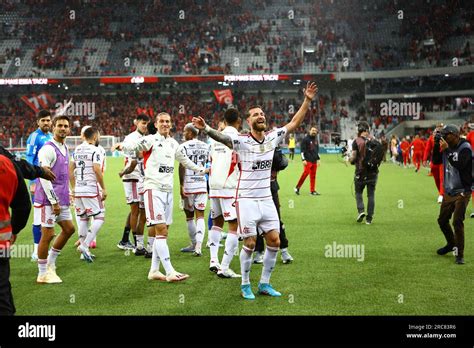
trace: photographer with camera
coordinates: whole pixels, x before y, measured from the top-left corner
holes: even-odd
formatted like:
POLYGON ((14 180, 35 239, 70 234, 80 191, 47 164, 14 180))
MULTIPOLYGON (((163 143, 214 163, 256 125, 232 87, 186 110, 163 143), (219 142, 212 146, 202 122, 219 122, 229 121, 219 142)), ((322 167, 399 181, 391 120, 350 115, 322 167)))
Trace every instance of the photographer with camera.
POLYGON ((456 264, 464 264, 464 222, 466 210, 473 190, 473 166, 474 154, 468 141, 461 138, 458 127, 454 125, 446 125, 441 130, 434 138, 435 143, 432 156, 433 164, 443 164, 444 170, 444 197, 440 209, 440 213, 438 219, 438 223, 447 241, 447 245, 437 250, 438 255, 444 255, 454 250, 456 258, 455 259, 456 264), (454 228, 454 232, 449 222, 452 216, 453 218, 452 224, 454 228))
POLYGON ((369 126, 367 122, 361 121, 358 125, 358 135, 352 144, 352 153, 349 162, 355 166, 355 177, 354 179, 355 193, 358 212, 357 222, 362 222, 365 216, 366 218, 366 224, 369 225, 372 223, 375 206, 375 191, 378 175, 378 168, 383 158, 383 148, 380 142, 370 137, 369 132, 369 126), (362 197, 365 186, 367 187, 368 205, 367 215, 366 216, 364 202, 362 197))
MULTIPOLYGON (((288 165, 288 159, 284 155, 280 147, 277 147, 275 150, 272 164, 271 175, 270 188, 274 204, 275 204, 280 222, 280 245, 281 257, 284 264, 292 263, 293 259, 288 250, 288 241, 286 237, 285 226, 281 219, 280 207, 278 191, 279 191, 279 186, 277 179, 278 172, 285 169, 288 165)), ((261 234, 258 234, 255 249, 254 263, 260 264, 263 263, 264 244, 264 240, 261 234)))

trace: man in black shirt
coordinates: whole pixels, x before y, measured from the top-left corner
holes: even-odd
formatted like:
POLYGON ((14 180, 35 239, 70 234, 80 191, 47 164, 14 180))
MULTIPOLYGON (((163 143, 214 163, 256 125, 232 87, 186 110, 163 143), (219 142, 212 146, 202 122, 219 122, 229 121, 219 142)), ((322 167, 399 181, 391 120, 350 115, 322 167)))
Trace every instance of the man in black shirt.
POLYGON ((464 264, 464 224, 465 214, 473 188, 473 164, 474 155, 469 143, 464 139, 460 138, 459 133, 459 129, 454 125, 445 125, 441 130, 441 134, 436 134, 432 158, 434 164, 439 164, 443 163, 444 171, 444 195, 438 219, 438 223, 447 241, 447 245, 437 251, 438 255, 444 255, 454 250, 455 256, 455 262, 458 264, 464 264), (449 222, 452 216, 453 218, 452 224, 454 228, 454 234, 449 222))
POLYGON ((302 140, 301 147, 301 155, 304 167, 304 171, 301 176, 294 190, 297 195, 299 195, 299 191, 305 180, 308 175, 310 176, 310 195, 321 195, 315 190, 316 182, 316 173, 320 158, 319 155, 319 144, 317 138, 318 130, 316 127, 312 127, 309 134, 302 140))
POLYGON ((366 154, 366 144, 369 139, 369 126, 367 122, 361 121, 358 125, 358 135, 352 144, 352 153, 349 162, 355 166, 355 175, 354 182, 357 208, 358 212, 357 222, 362 222, 365 216, 366 218, 366 224, 371 225, 375 208, 375 191, 378 175, 378 169, 369 170, 364 162, 366 154), (363 192, 366 186, 367 188, 368 203, 367 216, 366 216, 364 203, 363 198, 363 192))

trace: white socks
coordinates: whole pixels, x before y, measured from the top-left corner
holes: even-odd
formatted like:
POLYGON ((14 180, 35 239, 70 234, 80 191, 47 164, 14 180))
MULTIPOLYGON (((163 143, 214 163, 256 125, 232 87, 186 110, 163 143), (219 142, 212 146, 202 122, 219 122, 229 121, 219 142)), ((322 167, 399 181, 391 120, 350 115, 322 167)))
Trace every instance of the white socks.
POLYGON ((87 236, 85 240, 85 246, 88 248, 90 244, 96 237, 100 229, 104 223, 104 218, 102 217, 94 217, 94 219, 91 226, 91 232, 86 234, 88 235, 87 236))
POLYGON ((149 237, 148 239, 148 243, 151 247, 152 250, 151 271, 159 271, 160 265, 160 258, 154 246, 155 237, 149 237), (153 239, 153 242, 151 242, 151 239, 153 239))
POLYGON ((196 249, 199 250, 201 249, 202 243, 204 239, 205 231, 205 225, 204 218, 198 218, 196 221, 196 249))
POLYGON ((144 247, 144 235, 138 235, 137 233, 136 238, 137 244, 137 248, 141 249, 142 248, 144 247))
POLYGON ((49 252, 47 260, 47 264, 51 265, 55 265, 56 261, 57 258, 60 253, 60 250, 58 250, 52 247, 49 252))
POLYGON ((155 238, 154 247, 154 252, 162 263, 166 273, 166 276, 174 271, 174 269, 171 264, 170 259, 170 255, 166 237, 160 236, 159 236, 155 238))
POLYGON ((213 226, 209 232, 210 248, 210 261, 213 262, 218 262, 218 252, 221 236, 222 228, 221 228, 217 226, 213 226))
POLYGON ((238 242, 239 244, 238 237, 235 231, 229 231, 225 243, 225 249, 224 254, 222 259, 221 268, 223 272, 228 270, 229 268, 235 252, 238 247, 238 242))
POLYGON ((275 266, 276 262, 277 255, 279 248, 267 246, 264 254, 263 261, 263 267, 261 276, 260 283, 269 283, 270 279, 270 277, 275 266))
POLYGON ((189 220, 187 220, 188 234, 192 245, 195 245, 196 243, 196 225, 193 218, 189 220))
POLYGON ((248 248, 244 245, 241 251, 240 256, 241 271, 242 279, 242 285, 246 285, 250 284, 250 271, 252 263, 252 254, 254 250, 255 249, 250 249, 248 248))

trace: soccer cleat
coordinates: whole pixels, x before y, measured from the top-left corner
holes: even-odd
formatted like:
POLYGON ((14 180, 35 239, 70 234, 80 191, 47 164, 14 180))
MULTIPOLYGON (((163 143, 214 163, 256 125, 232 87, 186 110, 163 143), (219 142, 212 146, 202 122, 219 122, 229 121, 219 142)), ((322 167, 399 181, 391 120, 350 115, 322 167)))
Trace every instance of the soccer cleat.
POLYGON ((134 249, 134 252, 135 256, 144 256, 146 252, 146 249, 142 246, 140 247, 138 247, 134 249))
POLYGON ((474 218, 474 213, 473 211, 470 215, 470 218, 474 218))
POLYGON ((194 252, 195 248, 195 245, 192 244, 186 247, 180 249, 182 250, 179 251, 186 253, 190 253, 194 252))
POLYGON ((216 261, 212 261, 211 260, 209 269, 211 272, 218 273, 221 269, 221 268, 220 264, 216 261))
POLYGON ((150 270, 149 275, 148 273, 148 278, 149 280, 153 280, 166 281, 167 279, 167 277, 162 273, 158 270, 150 270))
MULTIPOLYGON (((81 253, 80 260, 85 260, 83 253, 82 255, 81 253)), ((97 257, 95 255, 91 253, 90 256, 91 254, 92 259, 95 259, 97 257)))
POLYGON ((465 264, 464 258, 457 256, 455 262, 457 264, 461 265, 465 264))
POLYGON ((233 270, 229 269, 225 271, 220 270, 217 272, 217 276, 221 278, 229 279, 230 278, 239 278, 243 277, 241 275, 234 272, 233 270))
POLYGON ((372 220, 370 219, 366 219, 366 223, 365 221, 366 225, 371 225, 372 224, 372 220))
POLYGON ((97 246, 96 245, 96 241, 91 241, 89 245, 89 248, 95 249, 97 246))
POLYGON ((93 257, 89 250, 85 247, 81 245, 78 248, 78 249, 82 254, 82 255, 84 258, 84 260, 90 263, 94 262, 93 261, 93 257))
POLYGON ((166 276, 166 281, 169 282, 178 282, 186 280, 188 277, 189 279, 189 275, 180 273, 176 271, 173 271, 173 272, 167 275, 166 276))
POLYGON ((202 256, 202 250, 200 249, 195 249, 193 253, 193 256, 200 257, 202 256))
POLYGON ((247 285, 241 285, 241 293, 243 298, 249 300, 254 300, 255 298, 255 296, 252 291, 251 288, 250 284, 245 284, 247 285))
POLYGON ((259 283, 258 286, 258 293, 261 294, 270 296, 275 297, 280 297, 281 295, 281 293, 277 291, 268 283, 259 283))
POLYGON ((31 257, 31 262, 37 262, 38 258, 38 257, 37 253, 33 253, 31 257))
POLYGON ((294 188, 294 190, 295 194, 300 195, 299 188, 294 188))
POLYGON ((129 242, 123 243, 125 242, 120 241, 117 245, 118 248, 122 250, 132 250, 134 249, 134 245, 128 241, 129 242))
POLYGON ((281 253, 281 257, 283 264, 287 264, 292 263, 294 259, 292 257, 288 252, 288 251, 281 253))
POLYGON ((450 252, 454 250, 453 249, 454 247, 447 245, 437 250, 437 254, 440 255, 445 255, 450 252))
POLYGON ((262 264, 263 262, 263 253, 259 252, 255 252, 253 263, 256 264, 262 264))
POLYGON ((152 248, 149 244, 145 249, 145 252, 144 257, 147 258, 152 258, 153 253, 152 248))
POLYGON ((37 283, 40 284, 53 284, 62 283, 62 280, 55 274, 56 273, 52 274, 49 272, 46 273, 41 275, 38 275, 37 278, 37 283))
POLYGON ((357 222, 359 223, 363 221, 364 217, 366 216, 365 212, 363 212, 359 214, 357 218, 357 222))
POLYGON ((311 195, 315 196, 322 195, 316 191, 314 191, 310 193, 311 195))
POLYGON ((441 204, 443 201, 443 195, 439 195, 437 201, 438 204, 441 204))

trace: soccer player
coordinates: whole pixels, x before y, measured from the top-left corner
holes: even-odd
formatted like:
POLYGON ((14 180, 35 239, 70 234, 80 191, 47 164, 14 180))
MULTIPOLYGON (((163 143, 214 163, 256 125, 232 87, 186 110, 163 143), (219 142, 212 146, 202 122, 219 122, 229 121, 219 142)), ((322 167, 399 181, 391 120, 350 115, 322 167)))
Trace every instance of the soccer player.
POLYGON ((434 179, 439 195, 437 201, 440 205, 443 201, 444 189, 443 181, 444 173, 443 164, 434 164, 432 160, 432 154, 434 146, 434 137, 436 133, 441 131, 443 124, 441 123, 437 125, 435 130, 428 140, 424 151, 423 160, 423 166, 427 167, 427 161, 430 160, 430 171, 434 179))
POLYGON ((186 280, 190 275, 177 272, 171 265, 169 249, 167 243, 168 229, 172 222, 173 202, 173 177, 175 158, 188 169, 205 174, 208 170, 193 163, 186 155, 183 147, 178 144, 170 135, 171 117, 167 112, 161 112, 156 117, 155 126, 158 132, 138 139, 130 139, 123 143, 115 145, 111 150, 120 149, 126 151, 143 151, 145 176, 144 185, 144 194, 147 225, 155 236, 151 266, 147 279, 174 282, 186 280), (159 272, 160 260, 163 265, 166 275, 159 272))
POLYGON ((418 134, 415 137, 415 138, 411 144, 411 146, 413 149, 413 162, 415 166, 415 172, 419 171, 424 151, 424 144, 422 140, 418 134))
POLYGON ((290 135, 288 144, 289 154, 289 158, 292 160, 294 160, 295 149, 296 145, 296 141, 293 133, 291 134, 290 135))
MULTIPOLYGON (((51 126, 51 112, 43 109, 39 111, 36 117, 36 122, 38 126, 37 130, 30 134, 27 140, 26 159, 31 165, 38 165, 39 162, 38 157, 38 153, 44 144, 52 139, 52 133, 50 132, 51 126)), ((41 238, 41 225, 33 223, 32 231, 33 233, 34 245, 34 249, 31 260, 33 261, 37 261, 38 244, 41 238)), ((38 180, 32 180, 30 183, 30 191, 33 202, 34 200, 34 194, 38 180)))
POLYGON ((107 196, 101 167, 102 163, 101 155, 97 147, 99 140, 99 133, 96 128, 90 127, 84 131, 84 142, 77 147, 73 156, 73 160, 70 164, 70 176, 71 188, 74 195, 75 209, 76 213, 80 220, 78 226, 80 238, 80 244, 77 249, 82 253, 82 258, 89 262, 93 262, 93 256, 89 250, 89 246, 97 235, 104 222, 105 216, 105 209, 102 202, 107 196), (88 224, 91 217, 93 220, 90 232, 88 224))
MULTIPOLYGON (((210 250, 210 271, 217 272, 217 275, 222 278, 233 278, 241 276, 230 269, 230 264, 238 247, 239 241, 237 230, 238 226, 235 204, 235 195, 240 171, 240 167, 237 162, 237 153, 225 145, 219 142, 212 141, 211 146, 211 170, 209 174, 211 213, 213 224, 209 232, 210 250), (221 264, 219 264, 218 259, 219 243, 223 233, 224 222, 228 222, 228 232, 225 243, 224 252, 221 264)), ((224 116, 225 126, 222 130, 222 134, 238 136, 242 120, 237 109, 230 108, 225 111, 224 116)))
MULTIPOLYGON (((188 252, 193 251, 195 256, 202 256, 202 243, 204 239, 205 229, 204 213, 207 202, 207 184, 205 176, 196 173, 180 164, 179 167, 180 193, 183 203, 183 207, 186 217, 188 232, 191 242, 189 247, 181 249, 182 252, 188 252)), ((187 157, 193 162, 201 167, 205 167, 209 157, 209 145, 195 138, 200 133, 191 123, 187 123, 184 128, 183 134, 186 141, 181 145, 187 157)))
POLYGON ((407 168, 407 163, 410 164, 410 144, 407 140, 404 136, 400 144, 400 148, 402 152, 402 155, 404 168, 407 168))
POLYGON ((318 129, 315 127, 311 127, 309 134, 302 140, 301 147, 301 155, 304 167, 304 170, 294 190, 297 195, 301 194, 300 193, 300 189, 309 174, 310 177, 310 195, 321 195, 316 190, 316 176, 317 168, 320 162, 319 151, 319 144, 317 139, 318 129))
POLYGON ((57 179, 52 183, 44 179, 40 179, 40 183, 35 191, 34 206, 34 214, 35 224, 41 224, 41 237, 38 249, 38 263, 39 273, 37 279, 37 283, 61 283, 62 281, 56 273, 56 259, 62 249, 75 230, 72 220, 70 209, 69 184, 69 155, 65 140, 70 133, 70 124, 68 116, 57 116, 52 120, 53 130, 53 139, 45 144, 41 149, 38 154, 39 161, 41 165, 51 168, 57 179), (48 251, 49 246, 54 237, 54 223, 58 223, 62 230, 54 241, 52 248, 48 251))
MULTIPOLYGON (((146 217, 145 217, 143 189, 144 174, 143 161, 143 154, 134 150, 125 152, 125 166, 119 175, 122 179, 127 203, 130 207, 130 228, 126 226, 123 233, 122 240, 118 243, 117 247, 121 249, 133 249, 136 256, 142 256, 151 252, 151 248, 154 236, 148 239, 149 246, 148 251, 144 246, 144 228, 146 217), (137 240, 135 249, 130 242, 129 237, 130 229, 137 240)), ((150 118, 144 114, 139 114, 136 119, 136 130, 128 135, 123 141, 126 142, 138 140, 144 137, 147 131, 148 125, 150 118)))
POLYGON ((272 162, 274 150, 284 138, 288 132, 294 131, 302 122, 317 91, 316 83, 308 83, 304 91, 305 99, 298 111, 287 125, 266 133, 267 126, 265 114, 260 106, 250 106, 248 110, 247 121, 251 131, 250 134, 229 135, 218 132, 207 125, 202 117, 193 117, 193 123, 198 129, 202 130, 215 140, 223 143, 237 152, 241 166, 241 171, 236 192, 236 208, 238 219, 239 231, 245 241, 240 256, 242 279, 241 292, 244 299, 253 300, 255 296, 252 291, 250 283, 250 271, 252 263, 252 256, 255 246, 257 231, 262 232, 265 238, 267 247, 265 252, 262 273, 258 289, 258 293, 273 296, 281 296, 281 294, 272 287, 269 281, 276 263, 276 259, 280 244, 279 233, 280 225, 278 215, 270 190, 270 182, 272 162))

